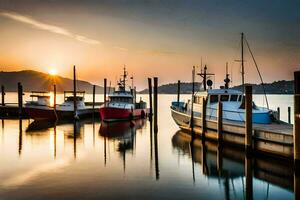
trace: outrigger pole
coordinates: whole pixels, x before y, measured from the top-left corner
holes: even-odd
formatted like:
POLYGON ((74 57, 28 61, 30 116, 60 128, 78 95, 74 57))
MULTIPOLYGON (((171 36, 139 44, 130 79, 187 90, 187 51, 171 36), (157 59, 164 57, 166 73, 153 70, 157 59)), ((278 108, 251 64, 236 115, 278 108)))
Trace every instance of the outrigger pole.
POLYGON ((207 90, 206 85, 207 76, 212 76, 216 74, 208 73, 207 72, 207 67, 205 64, 204 69, 203 73, 201 69, 201 73, 197 73, 197 75, 201 76, 203 79, 203 84, 202 82, 203 86, 204 91, 206 91, 207 90))

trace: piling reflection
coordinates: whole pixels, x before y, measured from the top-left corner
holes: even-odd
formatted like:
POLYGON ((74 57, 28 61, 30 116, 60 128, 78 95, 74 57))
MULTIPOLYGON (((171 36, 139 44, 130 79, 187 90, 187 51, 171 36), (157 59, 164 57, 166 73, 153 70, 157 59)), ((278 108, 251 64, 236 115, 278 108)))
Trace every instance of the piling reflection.
POLYGON ((296 191, 296 184, 299 180, 296 175, 294 176, 293 166, 292 162, 286 160, 255 155, 252 156, 246 155, 243 148, 234 147, 223 145, 218 145, 217 143, 209 141, 203 141, 199 139, 195 139, 191 144, 191 135, 182 131, 177 131, 172 139, 173 147, 179 150, 190 157, 193 165, 192 169, 193 177, 193 181, 195 181, 194 173, 197 173, 197 168, 194 168, 194 163, 200 164, 202 168, 202 174, 206 176, 209 179, 218 179, 224 183, 224 199, 230 199, 230 191, 233 191, 235 187, 234 182, 239 179, 242 181, 244 193, 244 199, 253 199, 255 191, 253 191, 253 179, 264 181, 268 183, 265 196, 269 196, 269 183, 291 191, 296 191), (295 189, 294 186, 293 182, 295 182, 295 189))

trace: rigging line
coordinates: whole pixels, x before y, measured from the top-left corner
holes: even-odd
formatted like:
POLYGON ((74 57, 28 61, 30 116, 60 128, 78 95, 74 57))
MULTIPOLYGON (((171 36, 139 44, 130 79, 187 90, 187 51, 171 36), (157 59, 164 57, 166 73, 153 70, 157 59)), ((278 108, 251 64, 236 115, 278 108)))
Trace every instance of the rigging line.
POLYGON ((251 50, 248 42, 246 38, 245 37, 246 44, 253 60, 258 73, 260 78, 264 93, 267 106, 268 110, 269 109, 269 105, 267 97, 265 88, 265 84, 264 84, 262 76, 258 67, 257 63, 251 50))

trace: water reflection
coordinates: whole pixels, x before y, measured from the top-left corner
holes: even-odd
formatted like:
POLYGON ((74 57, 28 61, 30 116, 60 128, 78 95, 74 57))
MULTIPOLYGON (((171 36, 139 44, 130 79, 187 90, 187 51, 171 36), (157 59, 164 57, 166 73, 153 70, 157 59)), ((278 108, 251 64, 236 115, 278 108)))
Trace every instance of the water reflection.
POLYGON ((144 126, 146 121, 144 120, 135 120, 133 121, 127 121, 115 122, 111 123, 101 122, 101 125, 99 131, 99 135, 104 138, 104 158, 105 164, 106 166, 107 158, 107 140, 111 141, 115 144, 116 141, 116 151, 119 152, 121 157, 122 157, 123 163, 123 169, 125 173, 126 165, 126 153, 130 153, 133 154, 136 146, 135 144, 136 140, 135 139, 136 131, 144 126))
POLYGON ((100 194, 105 194, 106 199, 127 196, 131 198, 149 198, 176 197, 180 199, 197 198, 206 199, 210 198, 219 199, 266 199, 274 197, 287 199, 296 197, 297 192, 293 193, 299 186, 299 179, 294 173, 291 163, 283 160, 267 158, 260 156, 247 157, 243 150, 226 144, 217 144, 208 140, 204 141, 196 139, 192 142, 189 134, 181 131, 170 133, 161 125, 158 133, 154 133, 151 121, 139 120, 128 122, 121 122, 110 124, 102 123, 92 120, 71 121, 52 123, 45 121, 32 121, 28 124, 28 120, 3 120, 1 132, 0 173, 0 198, 6 195, 12 199, 23 199, 22 194, 29 198, 31 194, 40 195, 41 199, 50 189, 54 197, 82 198, 95 199, 100 198, 100 194), (111 192, 106 188, 117 188, 121 193, 111 192))
MULTIPOLYGON (((230 146, 226 146, 209 141, 203 141, 199 139, 196 139, 192 142, 190 142, 192 138, 189 134, 182 131, 177 131, 172 139, 173 147, 179 150, 191 158, 192 166, 192 172, 193 182, 195 182, 195 174, 198 169, 194 167, 195 163, 200 164, 202 168, 202 174, 206 176, 209 179, 218 179, 219 182, 223 182, 224 192, 224 198, 226 199, 237 198, 237 193, 236 188, 239 188, 240 184, 244 186, 242 187, 243 193, 241 197, 238 198, 249 199, 255 198, 255 193, 253 185, 254 180, 267 182, 267 187, 263 198, 268 199, 269 195, 269 190, 270 184, 284 188, 292 192, 294 190, 294 186, 293 182, 294 176, 293 166, 292 162, 283 159, 273 158, 255 155, 252 156, 245 153, 243 148, 234 147, 230 146)), ((297 181, 295 177, 295 182, 297 181)))

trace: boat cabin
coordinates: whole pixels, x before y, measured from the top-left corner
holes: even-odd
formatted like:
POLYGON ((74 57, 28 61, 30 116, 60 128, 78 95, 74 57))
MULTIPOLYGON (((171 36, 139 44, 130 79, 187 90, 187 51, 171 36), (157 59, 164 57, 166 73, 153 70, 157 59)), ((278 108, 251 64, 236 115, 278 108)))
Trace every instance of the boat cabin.
POLYGON ((209 105, 210 104, 218 103, 219 101, 224 102, 242 102, 244 97, 243 93, 239 91, 230 89, 212 89, 214 90, 209 90, 202 92, 197 93, 194 97, 194 103, 197 104, 201 104, 202 98, 205 97, 208 101, 209 105))
MULTIPOLYGON (((64 91, 64 101, 67 102, 73 102, 74 100, 74 92, 72 91, 64 91)), ((76 101, 84 101, 85 91, 77 91, 76 94, 76 101)))
POLYGON ((41 91, 32 91, 30 97, 31 97, 31 101, 28 102, 29 104, 34 105, 49 106, 50 104, 50 96, 49 92, 41 91))
POLYGON ((112 103, 126 103, 133 104, 133 95, 131 93, 127 92, 121 92, 117 91, 113 93, 114 94, 109 95, 109 102, 112 103))

